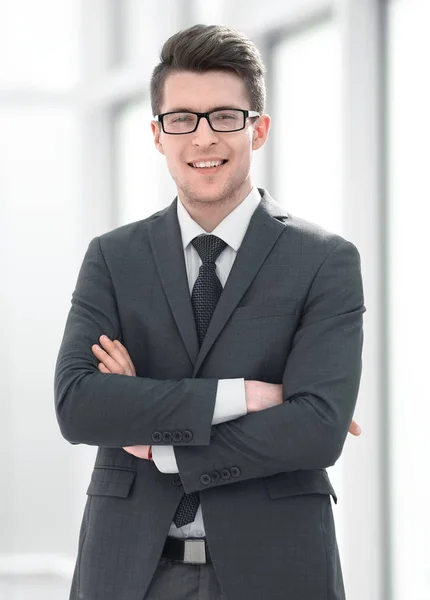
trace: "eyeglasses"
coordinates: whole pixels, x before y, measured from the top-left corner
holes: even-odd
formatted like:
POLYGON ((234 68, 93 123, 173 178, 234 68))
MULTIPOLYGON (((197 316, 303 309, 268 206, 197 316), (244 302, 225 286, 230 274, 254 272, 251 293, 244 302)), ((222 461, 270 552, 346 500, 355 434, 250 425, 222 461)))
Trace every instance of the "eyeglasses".
POLYGON ((254 111, 238 109, 224 109, 201 113, 188 111, 172 112, 157 115, 153 118, 161 123, 164 133, 175 135, 193 133, 197 128, 201 118, 206 118, 212 130, 218 132, 232 132, 244 129, 247 118, 259 117, 260 113, 254 111))

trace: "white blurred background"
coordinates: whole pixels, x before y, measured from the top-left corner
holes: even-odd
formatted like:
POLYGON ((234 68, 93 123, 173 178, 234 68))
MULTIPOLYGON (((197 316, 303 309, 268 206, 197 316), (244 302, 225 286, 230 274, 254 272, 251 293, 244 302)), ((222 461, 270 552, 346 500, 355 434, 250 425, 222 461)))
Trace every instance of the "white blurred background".
POLYGON ((267 67, 268 111, 273 121, 267 146, 255 155, 254 178, 293 214, 313 220, 355 242, 361 253, 366 305, 363 374, 356 416, 364 432, 359 439, 348 437, 342 458, 329 472, 340 501, 334 511, 348 600, 430 600, 430 436, 430 396, 426 378, 430 323, 427 315, 430 205, 429 161, 430 119, 430 0, 157 0, 0 0, 0 307, 2 338, 0 349, 0 591, 1 600, 67 600, 77 550, 78 532, 96 448, 70 445, 61 437, 54 413, 53 372, 79 267, 90 239, 127 222, 142 219, 172 202, 176 192, 162 157, 154 148, 150 126, 149 80, 163 42, 176 31, 196 23, 223 24, 243 30, 260 48, 267 67))

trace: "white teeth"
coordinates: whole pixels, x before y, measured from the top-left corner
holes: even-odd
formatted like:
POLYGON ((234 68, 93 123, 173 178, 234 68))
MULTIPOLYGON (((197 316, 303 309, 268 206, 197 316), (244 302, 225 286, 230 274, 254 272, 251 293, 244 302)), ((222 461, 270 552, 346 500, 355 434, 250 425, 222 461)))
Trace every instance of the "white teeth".
POLYGON ((223 162, 222 160, 220 161, 208 161, 204 162, 190 163, 194 166, 192 167, 196 167, 200 168, 220 166, 223 162))

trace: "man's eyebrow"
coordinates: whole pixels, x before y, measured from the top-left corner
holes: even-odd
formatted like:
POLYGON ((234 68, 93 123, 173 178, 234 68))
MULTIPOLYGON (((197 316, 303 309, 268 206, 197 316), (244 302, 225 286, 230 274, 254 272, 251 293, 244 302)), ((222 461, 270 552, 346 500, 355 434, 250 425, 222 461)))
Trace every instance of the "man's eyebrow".
MULTIPOLYGON (((232 109, 243 110, 239 108, 239 107, 231 105, 227 105, 223 106, 217 106, 210 108, 206 111, 203 112, 210 112, 216 110, 225 110, 232 109)), ((176 107, 165 112, 201 112, 199 111, 195 111, 189 108, 183 107, 176 107)))

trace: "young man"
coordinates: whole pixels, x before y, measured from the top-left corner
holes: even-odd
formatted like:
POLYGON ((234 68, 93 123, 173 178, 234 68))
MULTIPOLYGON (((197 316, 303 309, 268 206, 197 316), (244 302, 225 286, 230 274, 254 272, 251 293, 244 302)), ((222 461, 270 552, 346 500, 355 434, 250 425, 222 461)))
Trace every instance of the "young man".
POLYGON ((242 33, 220 26, 196 26, 173 35, 165 44, 151 80, 152 128, 156 148, 164 155, 179 193, 169 208, 91 240, 80 271, 57 362, 55 378, 56 415, 63 435, 69 442, 99 446, 79 538, 78 554, 70 600, 200 600, 337 600, 345 598, 330 500, 336 498, 325 469, 339 459, 348 430, 357 434, 356 423, 351 423, 361 376, 363 296, 359 253, 351 242, 291 215, 251 179, 252 153, 265 144, 271 120, 265 112, 264 68, 257 49, 242 33))

